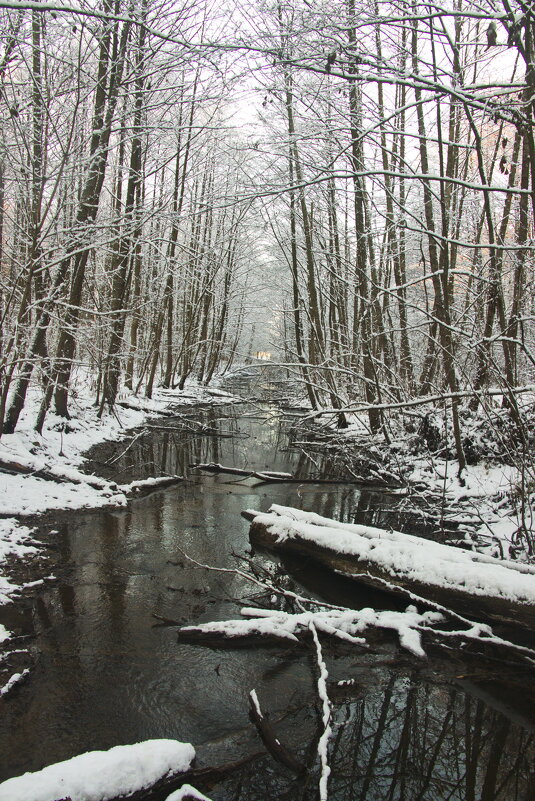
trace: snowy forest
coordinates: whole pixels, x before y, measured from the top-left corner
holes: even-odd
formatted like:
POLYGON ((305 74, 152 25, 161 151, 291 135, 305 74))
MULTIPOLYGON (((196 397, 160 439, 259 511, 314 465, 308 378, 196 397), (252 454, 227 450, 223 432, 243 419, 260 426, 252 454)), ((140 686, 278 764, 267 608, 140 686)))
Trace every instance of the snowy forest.
POLYGON ((181 387, 192 373, 204 383, 248 354, 253 306, 267 306, 263 344, 300 376, 313 409, 367 407, 371 431, 381 430, 385 410, 431 395, 448 404, 458 461, 464 463, 461 405, 475 411, 495 392, 502 394, 519 437, 526 436, 521 408, 533 371, 531 240, 533 227, 535 155, 532 120, 533 20, 528 6, 458 4, 450 8, 417 4, 267 4, 228 9, 199 4, 147 3, 104 3, 65 12, 42 3, 4 4, 1 69, 2 135, 0 197, 2 354, 0 415, 4 433, 14 432, 32 381, 42 386, 42 398, 34 426, 41 431, 49 409, 67 418, 76 375, 82 368, 92 381, 101 412, 114 404, 120 385, 151 398, 154 386, 181 387))
POLYGON ((535 796, 534 750, 535 578, 535 7, 530 0, 338 0, 82 0, 73 4, 0 0, 0 641, 0 703, 12 710, 0 726, 0 801, 283 800, 528 801, 535 796), (161 664, 185 665, 175 725, 152 722, 147 659, 154 648, 161 664), (117 667, 123 644, 141 676, 139 698, 106 701, 126 722, 110 733, 102 699, 93 725, 89 708, 112 687, 139 681, 117 667), (266 657, 263 643, 302 647, 305 638, 310 689, 289 656, 266 657), (253 741, 241 750, 226 740, 229 716, 250 716, 253 741), (217 682, 230 667, 235 680, 208 706, 212 679, 193 680, 208 670, 217 682), (75 615, 81 632, 60 670, 52 656, 66 648, 75 615), (225 650, 238 638, 254 650, 248 666, 225 650), (82 676, 87 709, 66 689, 73 671, 82 676), (17 776, 61 759, 66 767, 58 786, 56 773, 17 776), (208 732, 226 743, 194 760, 193 742, 208 743, 208 732), (370 647, 376 658, 351 673, 356 648, 370 647), (133 577, 152 574, 153 590, 136 590, 133 577), (285 699, 265 715, 257 691, 265 680, 265 705, 285 699), (57 715, 67 697, 76 726, 57 715), (131 618, 131 642, 113 627, 131 618), (98 588, 121 584, 120 600, 98 588), (424 679, 413 665, 429 657, 424 679))

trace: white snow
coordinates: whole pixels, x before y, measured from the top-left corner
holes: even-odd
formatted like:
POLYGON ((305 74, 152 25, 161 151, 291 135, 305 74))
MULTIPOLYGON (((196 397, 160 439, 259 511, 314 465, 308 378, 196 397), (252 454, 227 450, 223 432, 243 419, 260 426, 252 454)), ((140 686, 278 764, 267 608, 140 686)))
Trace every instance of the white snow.
POLYGON ((246 620, 218 621, 180 628, 181 633, 190 631, 219 634, 231 637, 243 637, 253 635, 269 635, 297 643, 300 634, 310 629, 312 623, 317 631, 362 646, 366 646, 366 640, 360 636, 366 629, 374 627, 393 630, 398 634, 401 645, 419 658, 426 655, 421 645, 420 631, 442 621, 444 617, 439 613, 430 611, 420 614, 414 606, 409 606, 405 612, 385 611, 377 611, 371 608, 364 608, 359 610, 343 609, 331 609, 319 611, 309 611, 293 614, 275 610, 252 608, 242 608, 241 613, 246 620))
POLYGON ((436 458, 431 463, 422 459, 414 459, 414 465, 411 473, 408 478, 410 482, 423 483, 445 495, 448 499, 453 501, 471 498, 485 498, 510 490, 511 486, 518 480, 520 473, 515 466, 503 464, 499 465, 481 464, 467 466, 463 473, 463 484, 458 480, 458 462, 454 460, 450 461, 436 458))
POLYGON ((489 549, 508 556, 511 552, 521 559, 525 558, 525 544, 517 547, 514 536, 524 525, 534 534, 535 511, 534 500, 527 498, 524 510, 514 501, 522 480, 521 470, 515 465, 482 463, 475 465, 468 465, 463 472, 462 484, 458 477, 459 466, 457 460, 447 461, 436 458, 429 460, 411 457, 411 464, 406 458, 408 482, 426 487, 426 491, 445 504, 447 509, 456 509, 455 519, 459 522, 468 522, 474 526, 473 533, 476 539, 489 542, 489 549))
POLYGON ((0 697, 7 695, 11 690, 15 686, 25 679, 29 673, 29 669, 25 669, 20 673, 16 673, 12 675, 8 681, 4 686, 0 688, 0 697))
POLYGON ((156 488, 161 485, 165 485, 171 479, 179 481, 183 477, 176 475, 174 476, 150 477, 145 479, 137 480, 125 485, 120 485, 119 489, 126 494, 132 494, 144 489, 156 488))
POLYGON ((310 620, 309 627, 312 633, 316 651, 317 662, 319 670, 319 675, 317 681, 318 694, 320 698, 322 706, 322 721, 324 726, 324 730, 319 738, 317 749, 320 760, 321 768, 321 772, 319 784, 319 789, 320 801, 327 801, 328 797, 328 781, 331 771, 328 761, 328 743, 332 734, 331 717, 331 706, 327 690, 328 671, 323 658, 322 651, 317 632, 314 620, 310 620))
MULTIPOLYGON (((7 518, 5 519, 0 519, 0 605, 7 603, 20 588, 2 575, 3 570, 2 566, 9 557, 14 557, 23 558, 37 553, 37 549, 32 543, 31 536, 32 530, 26 526, 20 525, 14 518, 7 518)), ((0 643, 2 640, 2 628, 0 625, 0 643)))
POLYGON ((197 801, 212 801, 208 797, 190 785, 186 784, 166 798, 166 801, 185 801, 185 799, 194 799, 197 801))
POLYGON ((258 717, 261 718, 263 717, 260 705, 258 699, 257 694, 255 689, 254 689, 252 690, 251 690, 249 695, 254 706, 258 717))
POLYGON ((69 797, 75 801, 106 801, 122 794, 127 795, 152 785, 164 777, 184 772, 189 768, 195 756, 195 750, 191 744, 168 739, 157 739, 131 745, 116 746, 108 751, 95 751, 85 753, 68 760, 48 766, 40 771, 9 779, 0 785, 0 801, 54 801, 69 797))
POLYGON ((343 555, 354 557, 364 563, 372 564, 387 571, 390 575, 431 586, 460 590, 475 595, 503 598, 518 603, 535 604, 535 575, 521 573, 490 557, 481 562, 476 554, 432 541, 395 531, 388 531, 372 527, 340 523, 315 514, 273 504, 269 513, 255 513, 255 521, 267 527, 270 533, 282 541, 289 539, 299 539, 343 555))

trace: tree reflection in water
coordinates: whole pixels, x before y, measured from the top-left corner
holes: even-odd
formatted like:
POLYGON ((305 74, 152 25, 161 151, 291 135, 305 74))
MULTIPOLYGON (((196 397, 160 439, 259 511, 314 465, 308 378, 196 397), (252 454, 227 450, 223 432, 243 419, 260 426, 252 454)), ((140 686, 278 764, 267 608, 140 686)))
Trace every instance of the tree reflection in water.
MULTIPOLYGON (((382 687, 373 689, 362 698, 335 702, 333 706, 334 733, 330 745, 330 762, 332 769, 329 787, 329 801, 531 801, 535 798, 534 735, 479 700, 452 686, 423 683, 418 675, 392 674, 382 687)), ((213 801, 228 799, 238 801, 318 801, 317 769, 300 778, 292 777, 267 758, 259 771, 258 763, 251 763, 238 775, 212 790, 213 801)))

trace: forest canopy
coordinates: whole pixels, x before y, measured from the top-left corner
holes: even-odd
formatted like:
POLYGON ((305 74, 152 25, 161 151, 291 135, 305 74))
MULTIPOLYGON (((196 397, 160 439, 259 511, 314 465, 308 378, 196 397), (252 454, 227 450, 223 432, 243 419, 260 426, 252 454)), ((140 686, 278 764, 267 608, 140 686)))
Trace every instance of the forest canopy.
POLYGON ((122 388, 151 397, 155 386, 182 387, 191 375, 206 383, 263 345, 299 379, 314 411, 365 410, 371 431, 385 433, 385 413, 432 400, 446 409, 461 473, 467 459, 462 418, 502 402, 516 442, 525 449, 530 437, 521 399, 533 388, 533 225, 535 205, 535 17, 531 4, 520 2, 447 3, 302 0, 245 4, 148 0, 106 0, 67 4, 0 1, 2 48, 0 55, 0 424, 4 433, 14 432, 30 391, 39 393, 35 427, 40 432, 50 409, 67 419, 79 380, 92 385, 100 414, 113 407, 122 388))

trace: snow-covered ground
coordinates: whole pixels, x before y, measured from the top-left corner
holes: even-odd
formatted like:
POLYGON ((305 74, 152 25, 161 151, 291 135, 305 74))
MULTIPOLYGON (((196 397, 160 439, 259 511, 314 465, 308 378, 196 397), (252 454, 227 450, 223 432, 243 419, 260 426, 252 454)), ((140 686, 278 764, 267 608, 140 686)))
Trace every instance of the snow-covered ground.
POLYGON ((408 482, 422 488, 435 498, 438 507, 444 509, 444 521, 457 523, 461 530, 469 531, 473 543, 488 543, 488 552, 500 557, 525 559, 527 555, 527 543, 523 531, 529 536, 535 539, 535 518, 534 497, 527 492, 524 505, 520 503, 519 489, 522 479, 521 468, 513 465, 484 462, 466 467, 461 481, 458 477, 458 462, 441 459, 428 460, 416 457, 407 473, 408 482))
MULTIPOLYGON (((444 522, 457 524, 461 532, 467 532, 467 547, 475 546, 495 555, 507 558, 526 559, 529 551, 528 537, 535 545, 535 456, 520 458, 506 441, 494 441, 495 433, 484 415, 465 421, 464 433, 468 440, 476 444, 480 455, 478 463, 466 465, 459 479, 459 462, 453 458, 447 459, 436 453, 426 453, 426 444, 419 434, 409 434, 403 416, 388 420, 391 427, 390 440, 387 444, 382 434, 371 435, 366 413, 347 413, 346 417, 348 426, 345 430, 336 428, 336 416, 315 419, 317 424, 331 429, 347 454, 344 461, 350 464, 353 453, 357 459, 363 446, 368 454, 377 459, 377 465, 384 464, 393 476, 410 488, 409 506, 412 498, 420 509, 428 507, 430 519, 441 515, 444 522), (426 496, 424 503, 418 504, 418 492, 426 496)), ((439 419, 439 433, 444 439, 444 428, 439 419)), ((525 400, 533 405, 534 399, 530 396, 525 400)), ((446 448, 442 438, 440 450, 446 448)))

